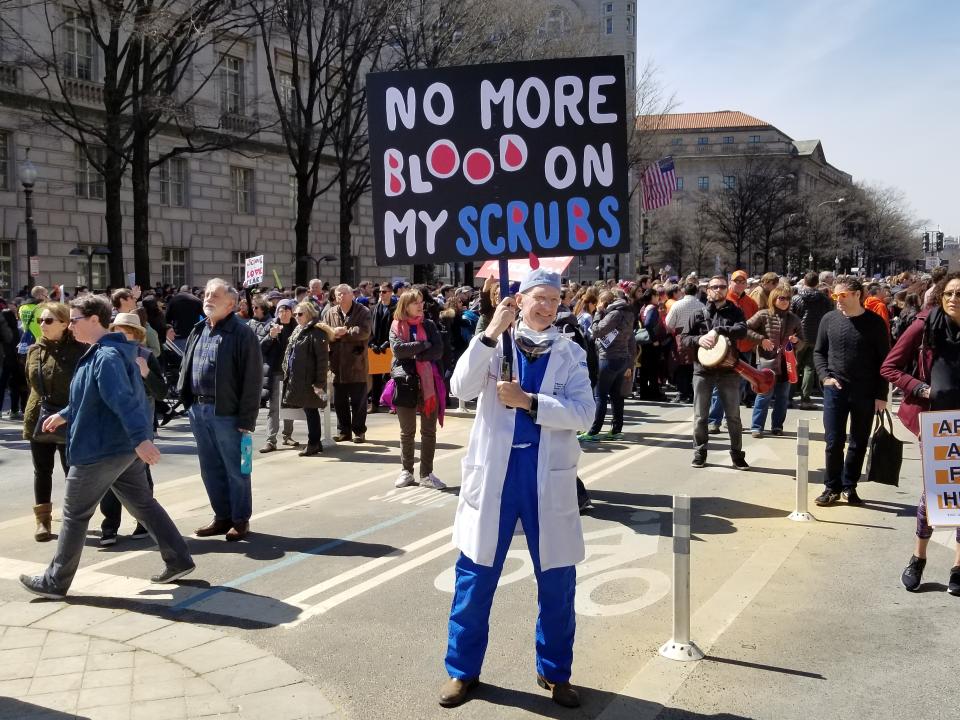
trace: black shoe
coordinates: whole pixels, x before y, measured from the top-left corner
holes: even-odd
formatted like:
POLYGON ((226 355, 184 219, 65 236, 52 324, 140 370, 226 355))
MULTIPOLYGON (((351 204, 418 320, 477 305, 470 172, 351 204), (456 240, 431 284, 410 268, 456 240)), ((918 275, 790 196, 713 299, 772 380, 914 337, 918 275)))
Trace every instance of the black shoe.
POLYGON ((851 505, 862 505, 863 501, 857 493, 856 488, 851 489, 842 491, 842 496, 846 502, 851 505))
POLYGON ((749 470, 750 468, 749 464, 747 463, 743 454, 739 454, 741 455, 732 456, 732 463, 734 467, 739 470, 749 470))
POLYGON ((117 531, 103 531, 99 540, 99 547, 107 547, 115 545, 117 542, 117 531))
POLYGON ((308 444, 305 449, 299 452, 298 455, 302 457, 308 457, 317 455, 322 453, 322 447, 319 445, 310 445, 308 444))
POLYGON ((691 462, 691 466, 695 468, 703 468, 706 464, 706 460, 705 456, 695 454, 691 462))
POLYGON ((960 566, 955 566, 951 569, 948 583, 947 592, 954 596, 960 596, 960 566))
POLYGON ((43 584, 43 575, 33 576, 21 574, 19 580, 22 586, 28 591, 38 596, 52 600, 62 600, 66 597, 66 593, 48 589, 43 584))
POLYGON ((814 501, 816 505, 821 507, 833 505, 840 498, 840 494, 829 489, 825 489, 814 501))
POLYGON ((771 431, 774 436, 783 436, 784 433, 782 428, 776 428, 771 431))
POLYGON ((189 574, 195 570, 195 563, 180 569, 168 567, 161 573, 151 577, 151 583, 156 584, 165 584, 172 583, 181 578, 189 574))
POLYGON ((131 539, 143 539, 149 537, 149 532, 139 521, 133 532, 130 536, 131 539))
POLYGON ((576 708, 580 706, 580 702, 579 695, 575 688, 568 682, 553 683, 547 680, 543 676, 537 675, 537 683, 540 687, 551 691, 553 701, 557 704, 567 708, 576 708))
POLYGON ((906 589, 911 592, 916 591, 921 582, 922 576, 926 563, 926 559, 922 559, 912 555, 907 567, 903 571, 901 575, 901 582, 906 589))

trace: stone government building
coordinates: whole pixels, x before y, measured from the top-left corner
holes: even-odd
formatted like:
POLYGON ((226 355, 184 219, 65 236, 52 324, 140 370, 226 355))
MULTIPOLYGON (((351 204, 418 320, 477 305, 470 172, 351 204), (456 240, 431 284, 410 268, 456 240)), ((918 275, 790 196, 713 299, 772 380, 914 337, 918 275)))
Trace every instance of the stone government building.
MULTIPOLYGON (((261 131, 247 144, 254 152, 215 151, 168 160, 151 178, 149 236, 152 283, 199 285, 214 275, 237 280, 247 257, 265 254, 266 284, 272 284, 275 269, 284 285, 292 284, 295 264, 293 230, 295 193, 288 159, 274 131, 261 131)), ((8 28, 0 36, 0 295, 16 294, 28 281, 23 189, 17 174, 27 151, 39 174, 34 187, 34 220, 39 242, 39 285, 87 285, 89 250, 106 244, 102 180, 73 141, 46 124, 38 111, 29 108, 25 100, 46 97, 46 91, 24 63, 27 55, 8 28)), ((264 48, 255 36, 227 47, 209 46, 196 63, 222 62, 216 78, 205 87, 195 104, 221 122, 222 127, 242 132, 251 125, 276 114, 266 71, 266 52, 272 52, 279 67, 290 64, 290 54, 279 47, 264 48)), ((557 0, 543 2, 546 26, 561 30, 573 22, 598 26, 600 53, 626 55, 628 86, 636 81, 635 3, 621 1, 557 0)), ((102 108, 102 61, 97 56, 98 49, 81 17, 62 7, 50 7, 51 14, 62 26, 58 33, 65 86, 74 102, 102 108)), ((413 277, 409 265, 378 269, 375 263, 370 195, 359 201, 352 230, 356 278, 413 277)), ((337 195, 330 191, 316 201, 311 228, 313 257, 339 256, 337 195)), ((39 3, 32 8, 4 9, 5 16, 24 36, 41 42, 49 31, 39 3)), ((124 224, 124 270, 133 273, 132 192, 128 176, 122 193, 124 224)), ((93 254, 93 288, 107 286, 107 257, 93 254)), ((336 280, 340 271, 338 262, 320 263, 319 275, 325 280, 336 280)), ((152 150, 169 145, 173 139, 160 136, 152 150)), ((439 275, 453 277, 453 267, 440 266, 439 275)))

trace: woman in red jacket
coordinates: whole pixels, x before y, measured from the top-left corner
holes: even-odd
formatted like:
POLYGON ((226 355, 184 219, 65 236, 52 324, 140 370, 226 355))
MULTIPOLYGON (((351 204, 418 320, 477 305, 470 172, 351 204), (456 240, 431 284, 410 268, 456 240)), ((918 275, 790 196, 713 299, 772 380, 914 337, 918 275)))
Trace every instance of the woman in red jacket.
MULTIPOLYGON (((960 410, 960 273, 954 272, 946 276, 935 286, 933 307, 922 311, 900 337, 881 367, 881 375, 902 390, 904 396, 898 415, 905 426, 919 436, 919 412, 926 411, 960 410)), ((913 591, 919 587, 926 562, 926 549, 933 531, 928 523, 924 496, 922 494, 917 509, 916 550, 900 578, 906 590, 913 591)), ((960 527, 956 535, 955 562, 950 572, 948 593, 960 597, 960 527)))

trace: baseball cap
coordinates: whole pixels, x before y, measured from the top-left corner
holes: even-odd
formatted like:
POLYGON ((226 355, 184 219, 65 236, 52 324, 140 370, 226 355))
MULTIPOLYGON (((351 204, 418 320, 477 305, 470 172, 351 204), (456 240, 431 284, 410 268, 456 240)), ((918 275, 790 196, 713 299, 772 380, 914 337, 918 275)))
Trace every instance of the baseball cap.
POLYGON ((748 274, 743 269, 734 271, 731 275, 731 281, 740 281, 748 279, 748 274))

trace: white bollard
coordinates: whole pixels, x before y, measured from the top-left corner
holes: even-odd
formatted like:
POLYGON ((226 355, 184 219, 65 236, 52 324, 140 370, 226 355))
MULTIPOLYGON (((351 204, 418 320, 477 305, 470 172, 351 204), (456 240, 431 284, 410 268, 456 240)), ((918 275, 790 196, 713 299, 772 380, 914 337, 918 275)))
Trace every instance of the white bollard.
POLYGON ((680 661, 692 661, 702 659, 705 655, 690 638, 690 526, 691 522, 690 499, 689 495, 681 494, 673 497, 673 637, 661 647, 658 653, 667 658, 680 661))
POLYGON ((809 449, 809 419, 799 419, 797 425, 797 471, 796 494, 796 509, 788 516, 790 520, 803 522, 808 521, 815 521, 816 519, 808 510, 808 471, 809 449))

